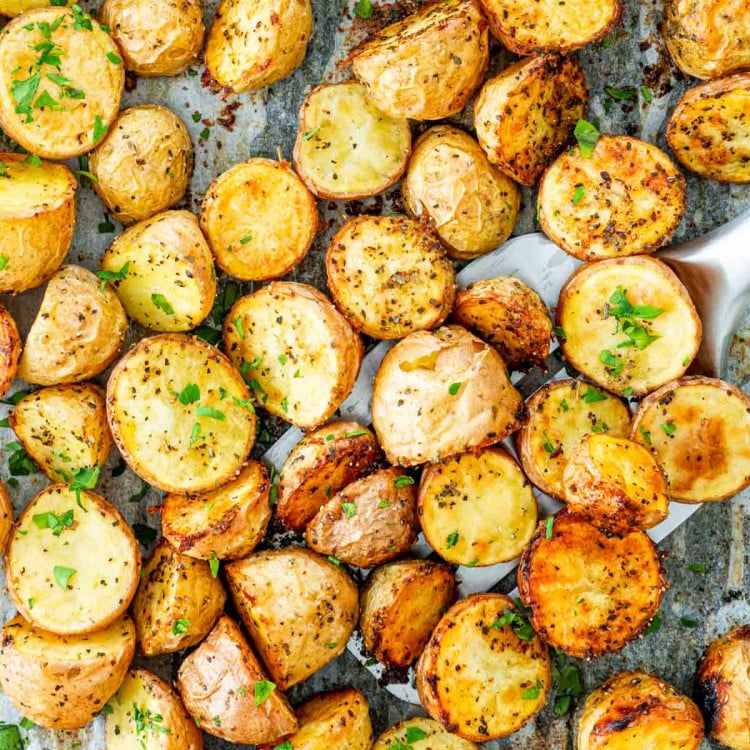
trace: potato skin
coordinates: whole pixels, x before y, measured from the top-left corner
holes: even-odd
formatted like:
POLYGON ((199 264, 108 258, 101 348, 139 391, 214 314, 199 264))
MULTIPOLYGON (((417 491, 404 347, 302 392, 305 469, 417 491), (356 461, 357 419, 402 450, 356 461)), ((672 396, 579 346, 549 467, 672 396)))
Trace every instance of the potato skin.
POLYGON ((6 487, 4 483, 0 481, 0 554, 4 554, 11 530, 13 522, 13 506, 6 487))
POLYGON ((8 310, 0 304, 0 395, 4 395, 11 386, 16 376, 22 349, 21 338, 15 321, 8 310))
POLYGON ((11 17, 17 16, 34 8, 42 7, 46 7, 48 4, 47 0, 2 0, 0 3, 0 15, 11 17))
POLYGON ((473 742, 459 737, 446 731, 442 725, 434 720, 416 716, 397 723, 380 735, 372 750, 395 750, 399 743, 404 744, 407 738, 406 733, 409 728, 418 729, 426 735, 423 739, 409 743, 413 750, 479 750, 479 746, 473 742))

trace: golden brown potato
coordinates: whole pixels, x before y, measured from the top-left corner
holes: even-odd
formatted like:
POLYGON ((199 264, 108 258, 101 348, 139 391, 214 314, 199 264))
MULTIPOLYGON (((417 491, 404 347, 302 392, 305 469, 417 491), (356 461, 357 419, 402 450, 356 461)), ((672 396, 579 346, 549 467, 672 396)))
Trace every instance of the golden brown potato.
POLYGON ((750 727, 747 708, 750 695, 750 625, 742 625, 730 631, 710 644, 699 663, 695 681, 695 696, 706 722, 706 729, 710 738, 734 750, 750 750, 750 727))
POLYGON ((418 527, 414 481, 397 468, 386 468, 349 484, 322 506, 307 527, 306 536, 307 543, 313 550, 358 567, 371 567, 393 559, 409 550, 417 539, 418 527))
POLYGON ((703 177, 723 182, 740 183, 750 183, 750 127, 747 114, 750 109, 750 74, 741 74, 702 84, 688 90, 681 98, 667 123, 666 134, 669 145, 679 162, 685 167, 703 177))
POLYGON ((319 85, 309 93, 300 110, 298 131, 294 148, 294 165, 301 178, 310 190, 320 198, 350 200, 374 195, 388 188, 400 178, 406 168, 411 148, 411 131, 407 119, 392 117, 379 110, 371 101, 364 86, 354 82, 319 85))
POLYGON ((519 428, 523 407, 521 397, 509 381, 504 363, 495 350, 459 326, 445 326, 433 332, 417 331, 392 348, 385 356, 376 374, 373 388, 372 405, 373 424, 380 443, 391 464, 408 466, 436 460, 498 442, 519 428))
POLYGON ((34 8, 45 7, 49 4, 49 0, 0 0, 0 14, 5 16, 14 17, 34 8))
POLYGON ((37 628, 17 615, 3 626, 0 632, 0 686, 19 712, 37 725, 51 729, 76 729, 88 724, 102 709, 121 684, 134 655, 136 642, 133 623, 126 615, 105 628, 86 635, 56 635, 37 628))
POLYGON ((424 120, 441 119, 462 110, 483 79, 489 60, 489 43, 486 23, 475 0, 440 0, 377 32, 375 36, 353 51, 350 57, 354 73, 368 88, 375 105, 392 116, 424 120))
POLYGON ((3 30, 0 43, 0 124, 7 135, 28 151, 45 158, 66 159, 88 152, 101 141, 117 115, 124 84, 124 69, 115 42, 99 23, 94 21, 76 5, 72 8, 50 7, 33 9, 10 22, 3 30), (47 42, 55 46, 45 52, 47 42))
POLYGON ((549 354, 552 331, 552 322, 545 303, 535 291, 518 279, 509 276, 481 280, 458 292, 452 314, 454 320, 472 331, 496 348, 509 369, 526 369, 535 365, 543 367, 549 354))
POLYGON ((4 554, 11 530, 13 522, 13 508, 6 486, 0 480, 0 555, 4 554))
POLYGON ((18 376, 31 384, 46 385, 75 383, 90 379, 104 371, 118 355, 127 331, 127 317, 120 301, 110 288, 101 288, 101 282, 92 272, 80 266, 65 265, 49 281, 39 310, 26 339, 18 368, 18 376))
POLYGON ((200 224, 219 267, 234 278, 249 281, 269 280, 286 275, 302 261, 310 248, 318 227, 318 215, 314 197, 287 163, 263 158, 254 158, 236 165, 223 173, 211 184, 203 201, 200 218, 200 224))
POLYGON ((0 304, 0 395, 4 395, 11 386, 16 376, 22 348, 20 335, 16 324, 12 316, 4 306, 0 304))
POLYGON ((9 417, 10 425, 29 456, 53 482, 68 481, 83 469, 93 469, 104 464, 112 447, 113 443, 107 422, 104 392, 97 386, 90 383, 72 385, 54 386, 33 392, 20 400, 9 417))
POLYGON ((327 421, 350 393, 357 378, 363 350, 360 338, 326 296, 313 287, 295 282, 274 282, 237 301, 225 319, 223 335, 225 350, 252 389, 259 405, 271 413, 305 430, 314 428, 327 421))
POLYGON ((380 456, 379 447, 372 432, 355 422, 338 421, 328 424, 304 436, 290 453, 279 475, 277 491, 278 499, 276 510, 277 515, 288 529, 299 531, 305 527, 330 497, 361 476, 380 456))
POLYGON ((402 721, 386 730, 378 739, 372 750, 397 750, 405 744, 415 750, 479 750, 479 745, 450 733, 437 721, 420 717, 413 717, 402 721))
POLYGON ((215 81, 237 93, 264 88, 288 76, 302 63, 313 28, 313 16, 310 0, 263 0, 257 3, 246 0, 221 0, 209 34, 205 50, 206 65, 215 81))
POLYGON ((669 495, 672 499, 689 503, 717 501, 731 497, 750 485, 750 398, 732 385, 717 379, 691 377, 669 383, 650 395, 641 402, 633 421, 631 440, 650 447, 667 477, 669 495))
POLYGON ((654 747, 660 750, 697 750, 704 736, 703 720, 697 707, 689 698, 681 694, 672 686, 660 679, 642 672, 619 672, 593 691, 586 700, 578 729, 577 748, 583 750, 626 750, 634 748, 654 747))
POLYGON ((551 681, 550 661, 546 646, 536 634, 529 640, 520 638, 510 624, 510 616, 515 608, 511 598, 500 594, 478 594, 460 600, 443 617, 433 633, 417 665, 416 683, 422 705, 433 718, 440 721, 446 729, 466 739, 482 742, 511 734, 521 728, 544 706, 551 681))
POLYGON ((635 531, 623 537, 610 535, 565 510, 541 523, 523 555, 518 571, 519 592, 525 606, 531 609, 531 624, 545 642, 569 655, 586 659, 618 651, 642 632, 657 613, 667 585, 656 546, 643 531, 635 531))
POLYGON ((225 575, 231 595, 255 646, 279 689, 285 689, 305 679, 334 659, 344 650, 358 619, 358 594, 356 584, 339 566, 304 548, 262 551, 225 566, 225 575))
POLYGON ((585 113, 588 100, 588 88, 583 70, 575 59, 552 54, 523 59, 507 68, 484 84, 474 105, 474 123, 479 143, 490 161, 508 176, 526 186, 534 186, 544 170, 554 159, 570 138, 577 122, 585 113))
POLYGON ((60 267, 72 240, 76 217, 75 203, 76 179, 66 166, 45 161, 37 166, 27 162, 24 155, 2 152, 0 156, 0 263, 0 293, 25 291, 43 283, 60 267))
POLYGON ((425 560, 402 560, 376 568, 368 578, 360 599, 360 624, 366 649, 385 665, 405 668, 411 665, 421 654, 433 630, 447 607, 453 604, 457 596, 457 588, 455 575, 449 566, 425 560))
POLYGON ((270 487, 268 472, 262 463, 250 460, 236 478, 216 489, 191 498, 181 494, 169 494, 165 497, 161 511, 163 532, 165 537, 182 554, 201 559, 236 559, 246 556, 258 545, 265 535, 272 513, 269 499, 270 487))
POLYGON ((222 616, 206 639, 181 664, 177 678, 177 687, 187 711, 204 731, 232 742, 255 744, 274 742, 293 733, 298 727, 298 722, 285 697, 267 677, 237 624, 227 617, 222 616))
POLYGON ((405 207, 411 216, 428 218, 451 257, 462 260, 471 259, 496 249, 509 237, 515 225, 520 206, 520 192, 516 184, 491 164, 477 142, 462 130, 448 125, 438 125, 425 132, 416 143, 402 188, 405 207))

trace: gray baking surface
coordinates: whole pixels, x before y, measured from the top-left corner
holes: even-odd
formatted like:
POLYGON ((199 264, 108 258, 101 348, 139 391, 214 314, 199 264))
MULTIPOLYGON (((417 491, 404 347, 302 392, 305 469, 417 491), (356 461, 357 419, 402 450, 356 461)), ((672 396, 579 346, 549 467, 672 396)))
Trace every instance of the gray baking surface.
MULTIPOLYGON (((296 131, 298 110, 307 91, 318 82, 346 79, 351 73, 342 63, 348 49, 402 10, 388 5, 377 6, 374 18, 366 23, 352 18, 353 1, 314 0, 315 28, 305 63, 293 76, 260 92, 225 96, 202 84, 203 65, 195 65, 192 73, 173 78, 131 80, 122 106, 154 102, 165 105, 184 118, 196 148, 196 165, 186 206, 197 212, 207 187, 217 175, 239 161, 253 156, 290 157, 296 131), (198 137, 208 127, 208 139, 198 137)), ((580 664, 587 693, 613 672, 623 669, 641 669, 655 673, 689 693, 697 659, 708 642, 734 625, 750 622, 747 585, 750 580, 750 492, 729 501, 705 506, 661 545, 671 588, 662 604, 663 628, 626 647, 622 653, 580 664), (691 562, 708 565, 707 575, 689 571, 691 562), (680 623, 682 616, 699 622, 696 628, 687 628, 680 623)), ((620 28, 603 43, 594 44, 577 54, 588 74, 591 93, 589 119, 599 118, 602 132, 634 134, 665 148, 664 122, 683 91, 694 84, 672 69, 658 31, 661 3, 629 1, 620 28), (645 83, 653 92, 653 101, 614 102, 606 113, 604 87, 639 87, 645 83)), ((420 710, 393 697, 346 651, 335 662, 289 693, 295 705, 319 691, 353 685, 367 695, 376 732, 420 710)), ((750 199, 750 186, 728 186, 688 176, 688 211, 675 239, 689 238, 705 233, 735 215, 750 199)), ((330 236, 348 216, 364 211, 398 210, 397 190, 385 197, 354 203, 319 202, 325 222, 311 253, 290 278, 325 288, 323 254, 330 236)), ((558 719, 548 708, 520 732, 507 739, 485 743, 485 749, 566 750, 574 747, 577 711, 558 719)), ((101 204, 91 189, 81 189, 78 196, 78 223, 68 261, 96 269, 100 255, 115 235, 99 233, 98 226, 106 217, 101 204)), ((159 515, 145 513, 148 506, 159 505, 159 493, 154 489, 138 504, 128 500, 141 489, 141 481, 128 470, 114 480, 109 473, 121 461, 114 450, 103 472, 98 490, 119 507, 129 521, 146 523, 158 530, 159 515)), ((36 728, 27 732, 29 750, 105 750, 99 719, 82 731, 52 733, 36 728)), ((746 316, 732 347, 729 378, 750 392, 750 316, 746 316)), ((24 335, 34 317, 43 289, 10 298, 0 297, 17 319, 24 335)), ((16 513, 47 483, 41 475, 20 479, 20 488, 11 489, 16 513)), ((524 205, 514 235, 535 231, 535 192, 524 189, 524 205)), ((180 661, 179 655, 142 662, 168 680, 172 680, 180 661)), ((285 427, 277 420, 266 420, 256 452, 259 456, 285 427)), ((497 44, 493 47, 492 70, 502 69, 513 58, 497 44)), ((0 694, 0 721, 15 722, 20 717, 0 694)), ((5 622, 13 612, 6 596, 0 597, 0 618, 5 622)), ((207 749, 239 747, 207 736, 207 749)), ((211 0, 206 8, 206 23, 210 24, 216 2, 211 0)), ((498 586, 498 590, 509 591, 516 585, 511 577, 498 586)), ((10 430, 0 429, 2 444, 14 439, 10 430)), ((7 457, 4 450, 0 475, 7 479, 7 457)), ((131 341, 144 334, 133 324, 131 341)), ((472 119, 465 114, 455 120, 468 125, 472 119)), ((0 406, 0 418, 11 408, 0 406)), ((719 746, 706 741, 702 748, 719 746)))

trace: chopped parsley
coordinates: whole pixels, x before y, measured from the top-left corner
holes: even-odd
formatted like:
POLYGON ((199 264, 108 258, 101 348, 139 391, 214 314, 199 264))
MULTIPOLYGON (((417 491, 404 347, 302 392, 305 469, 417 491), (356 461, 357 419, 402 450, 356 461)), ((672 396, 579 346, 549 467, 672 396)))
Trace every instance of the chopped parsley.
POLYGON ((399 489, 414 484, 415 480, 411 477, 407 475, 402 475, 395 478, 393 483, 395 487, 399 489))
POLYGON ((670 436, 674 434, 677 428, 675 424, 671 422, 663 423, 662 422, 661 427, 666 435, 670 436))
POLYGON ((519 639, 527 641, 533 640, 536 634, 528 618, 509 609, 506 609, 503 615, 492 624, 491 629, 500 630, 505 627, 510 626, 519 639))
POLYGON ((541 680, 537 678, 535 685, 523 691, 522 695, 522 699, 527 700, 537 700, 540 696, 542 690, 544 686, 541 680))
POLYGON ((68 590, 70 579, 78 572, 74 569, 63 566, 54 566, 53 573, 55 580, 62 590, 68 590))
POLYGON ((262 705, 270 696, 274 691, 276 687, 275 683, 265 680, 260 680, 255 682, 254 689, 254 702, 256 707, 262 705))
POLYGON ((688 566, 689 571, 704 574, 708 573, 709 569, 705 564, 699 563, 693 563, 688 566))
POLYGON ((309 141, 318 134, 320 130, 320 126, 317 127, 307 132, 303 135, 303 140, 308 141, 309 141))
POLYGON ((187 619, 178 619, 173 622, 172 631, 173 635, 177 636, 181 636, 186 634, 190 625, 190 621, 187 619))
POLYGON ((61 514, 57 514, 51 511, 33 515, 32 518, 33 523, 40 529, 48 529, 52 530, 54 536, 60 537, 65 529, 72 527, 74 520, 74 509, 70 509, 61 514))
POLYGON ((449 394, 453 396, 457 394, 462 384, 461 382, 455 382, 450 385, 448 390, 449 394))
POLYGON ((214 579, 218 577, 220 566, 220 561, 214 550, 212 550, 210 559, 209 560, 209 565, 211 574, 214 579))
POLYGON ((354 14, 361 19, 366 20, 372 17, 374 12, 371 0, 358 0, 354 7, 354 14))
POLYGON ((86 508, 82 505, 81 494, 82 490, 89 490, 95 488, 99 478, 100 472, 100 467, 98 464, 92 468, 82 467, 71 472, 72 478, 69 485, 69 489, 76 493, 76 501, 79 506, 84 512, 88 512, 86 508))
POLYGON ((657 631, 661 629, 663 621, 662 615, 658 612, 652 619, 648 626, 644 631, 644 634, 647 635, 657 631))
POLYGON ((139 543, 145 547, 156 540, 157 536, 156 530, 144 524, 138 523, 133 523, 132 528, 135 536, 139 543))
POLYGON ((602 401, 607 400, 607 396, 599 391, 596 390, 589 387, 586 392, 583 396, 583 401, 588 404, 594 403, 602 401))
POLYGON ((574 130, 574 135, 577 141, 579 147, 580 155, 585 158, 590 158, 592 154, 600 136, 600 132, 595 125, 583 119, 579 119, 574 130))
POLYGON ((164 296, 164 295, 157 293, 153 293, 151 296, 151 300, 155 307, 163 312, 168 315, 174 315, 174 309, 164 296))
POLYGON ((651 433, 643 427, 639 427, 639 431, 643 438, 646 445, 651 446, 652 444, 651 437, 651 433))
POLYGON ((341 502, 342 508, 345 518, 351 518, 357 515, 357 507, 355 503, 349 502, 341 502))
POLYGON ((92 135, 93 143, 98 144, 104 137, 107 133, 108 129, 108 126, 104 124, 101 117, 98 114, 95 118, 92 135))
POLYGON ((584 198, 585 194, 585 187, 580 184, 576 185, 574 194, 572 200, 572 204, 577 205, 584 198))
MULTIPOLYGON (((129 271, 130 261, 128 261, 121 267, 119 271, 113 271, 101 270, 96 272, 96 275, 102 280, 100 290, 103 291, 107 281, 121 281, 125 279, 129 271)), ((152 300, 153 302, 153 295, 152 300)))
POLYGON ((179 402, 184 405, 189 405, 199 400, 200 400, 200 390, 198 385, 194 383, 189 383, 176 395, 179 402))
POLYGON ((545 538, 550 541, 553 537, 554 516, 550 516, 544 521, 545 527, 545 538))
POLYGON ((448 535, 446 539, 446 547, 449 549, 453 547, 457 544, 459 537, 459 532, 455 531, 448 535))
POLYGON ((226 421, 226 415, 221 411, 206 405, 198 405, 196 408, 196 415, 199 417, 205 417, 215 419, 219 421, 226 421))

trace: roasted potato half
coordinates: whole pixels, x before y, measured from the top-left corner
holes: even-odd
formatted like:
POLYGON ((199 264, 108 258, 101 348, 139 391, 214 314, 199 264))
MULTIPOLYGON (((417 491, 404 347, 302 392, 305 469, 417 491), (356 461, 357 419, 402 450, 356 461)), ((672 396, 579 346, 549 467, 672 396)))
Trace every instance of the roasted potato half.
POLYGON ((6 487, 4 483, 0 481, 0 554, 4 554, 10 535, 13 523, 13 507, 6 487))
POLYGON ((356 584, 339 566, 303 547, 259 552, 225 566, 225 575, 228 587, 242 619, 274 682, 281 689, 285 689, 305 679, 334 659, 343 651, 358 621, 358 594, 356 584))
POLYGON ((76 5, 74 8, 62 7, 36 8, 12 20, 4 29, 0 41, 0 125, 8 136, 29 152, 51 159, 66 159, 86 153, 100 142, 117 115, 124 85, 124 70, 117 45, 104 28, 76 5), (46 42, 54 45, 55 55, 44 51, 46 42))
POLYGON ((626 750, 632 748, 654 747, 660 750, 697 750, 704 736, 703 720, 697 707, 692 701, 663 680, 642 672, 619 672, 593 691, 586 700, 578 729, 577 750, 626 750))
POLYGON ((171 493, 199 493, 214 489, 237 476, 254 444, 256 428, 256 420, 250 394, 240 375, 225 356, 214 347, 197 338, 178 334, 163 334, 143 339, 120 360, 110 376, 107 388, 107 416, 116 445, 134 472, 150 484, 171 493))
POLYGON ((551 681, 551 668, 547 648, 538 635, 529 640, 520 639, 509 623, 509 614, 515 610, 510 597, 499 594, 479 594, 462 599, 447 611, 434 631, 417 665, 416 683, 422 705, 432 718, 440 721, 447 730, 469 740, 481 742, 509 735, 522 727, 544 706, 551 681))
POLYGON ((518 429, 523 411, 522 396, 511 386, 503 360, 494 349, 459 326, 445 326, 433 332, 417 331, 397 344, 386 354, 375 376, 372 400, 373 425, 386 456, 392 464, 408 466, 436 460, 498 442, 518 429))
POLYGON ((461 260, 468 260, 496 249, 509 237, 515 225, 520 206, 520 191, 515 183, 491 164, 477 142, 462 130, 449 125, 438 125, 425 132, 416 143, 402 188, 405 207, 411 216, 429 220, 451 257, 461 260))
POLYGON ((272 743, 295 732, 299 724, 285 697, 267 677, 237 624, 226 616, 222 616, 206 639, 183 661, 179 669, 176 684, 187 711, 204 731, 232 742, 253 744, 272 743))
POLYGON ((668 156, 656 146, 628 136, 600 136, 590 156, 584 156, 577 145, 561 155, 545 172, 540 185, 538 198, 539 220, 544 231, 556 244, 573 256, 585 261, 592 261, 654 252, 669 241, 680 222, 686 207, 686 180, 668 156))
POLYGON ((507 68, 485 83, 474 105, 474 123, 479 143, 490 161, 508 176, 526 186, 533 186, 570 138, 577 122, 585 113, 588 100, 588 89, 584 72, 578 62, 573 58, 552 54, 523 59, 507 68))
POLYGON ((181 553, 194 558, 211 559, 214 555, 219 559, 236 559, 246 556, 258 545, 265 535, 271 516, 269 471, 258 461, 249 461, 235 478, 215 490, 191 497, 180 494, 167 494, 161 507, 162 527, 165 538, 181 553))
POLYGON ((750 109, 750 74, 746 73, 702 84, 688 90, 681 98, 667 123, 666 134, 669 145, 678 161, 685 167, 700 176, 722 182, 739 183, 750 183, 750 127, 747 114, 750 109))
POLYGON ((645 532, 635 531, 622 537, 608 534, 567 511, 561 511, 552 519, 541 523, 522 557, 518 572, 518 585, 522 601, 531 611, 531 622, 536 632, 550 645, 569 655, 587 659, 618 651, 641 633, 656 614, 668 585, 664 576, 657 548, 645 532))
POLYGON ((375 106, 392 116, 423 120, 441 119, 462 110, 483 79, 489 61, 489 42, 486 22, 475 0, 440 0, 386 27, 365 43, 354 50, 350 57, 354 74, 367 86, 375 106))
POLYGON ((690 503, 722 500, 731 497, 750 485, 750 398, 731 384, 713 378, 691 377, 667 384, 644 399, 639 406, 633 421, 631 439, 651 449, 667 477, 669 494, 672 499, 690 503))
POLYGON ((314 428, 327 421, 350 393, 358 376, 363 350, 360 338, 327 297, 312 286, 291 282, 274 282, 237 301, 225 319, 223 333, 225 349, 252 389, 259 405, 271 413, 305 430, 314 428))
POLYGON ((294 165, 302 180, 317 197, 330 199, 351 200, 377 194, 394 184, 401 176, 406 168, 411 148, 411 130, 406 118, 392 117, 379 110, 370 99, 365 86, 355 82, 319 85, 309 93, 300 110, 298 131, 294 149, 294 165))
POLYGON ((136 639, 133 623, 126 615, 104 628, 86 635, 57 635, 38 628, 27 622, 21 615, 17 615, 0 629, 0 687, 21 714, 38 725, 50 729, 77 729, 89 723, 101 710, 122 683, 135 652, 136 639))
POLYGON ((562 328, 561 345, 566 359, 572 366, 603 387, 623 395, 642 396, 683 375, 698 351, 702 335, 701 321, 685 287, 666 264, 647 255, 603 260, 582 266, 570 277, 561 290, 557 311, 557 325, 562 328))
POLYGON ((457 586, 455 574, 449 566, 425 560, 402 560, 377 567, 368 578, 360 599, 360 624, 363 635, 365 648, 383 664, 400 668, 409 667, 421 654, 432 632, 447 607, 453 604, 457 596, 457 586))
POLYGON ((280 472, 277 487, 278 500, 275 512, 286 527, 296 531, 302 530, 329 499, 364 473, 380 456, 380 449, 371 431, 354 422, 341 421, 328 424, 304 436, 290 453, 280 472))
POLYGON ((400 722, 386 730, 378 739, 373 747, 373 750, 397 750, 405 744, 415 750, 479 750, 479 745, 450 733, 439 722, 429 719, 415 716, 400 722))
POLYGON ((90 383, 54 386, 33 392, 20 400, 9 417, 10 425, 29 456, 53 482, 68 481, 82 469, 100 467, 105 463, 113 444, 106 417, 105 395, 99 387, 90 383))
POLYGON ((11 386, 16 376, 22 349, 21 338, 15 321, 9 312, 4 306, 0 304, 0 395, 4 395, 11 386))
POLYGON ((451 311, 455 297, 455 271, 441 244, 418 221, 401 216, 358 216, 348 221, 333 238, 326 255, 326 268, 328 285, 336 305, 355 329, 375 338, 390 339, 402 338, 415 330, 431 329, 440 325, 451 311))
POLYGON ((4 152, 0 154, 0 253, 2 268, 0 272, 0 293, 15 293, 36 287, 43 283, 60 267, 71 243, 76 219, 75 201, 76 179, 66 166, 43 161, 37 166, 27 162, 23 155, 4 152))

